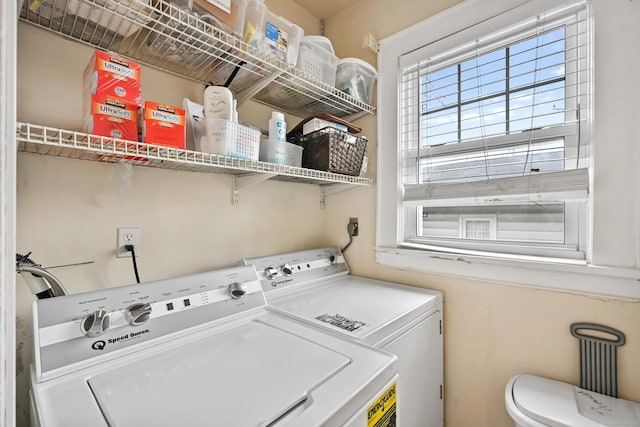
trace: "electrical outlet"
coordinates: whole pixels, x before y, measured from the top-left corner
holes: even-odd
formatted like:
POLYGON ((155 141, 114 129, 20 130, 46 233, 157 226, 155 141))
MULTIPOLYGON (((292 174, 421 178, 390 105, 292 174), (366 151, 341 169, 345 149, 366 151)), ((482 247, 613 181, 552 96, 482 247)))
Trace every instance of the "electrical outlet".
POLYGON ((140 255, 140 247, 139 243, 140 233, 140 228, 118 228, 117 241, 117 246, 116 255, 118 258, 125 257, 131 257, 133 254, 125 249, 125 245, 132 244, 134 247, 136 253, 136 257, 140 255))
POLYGON ((354 230, 352 236, 358 236, 359 228, 358 219, 357 217, 353 217, 349 219, 349 225, 354 227, 353 230, 354 230))

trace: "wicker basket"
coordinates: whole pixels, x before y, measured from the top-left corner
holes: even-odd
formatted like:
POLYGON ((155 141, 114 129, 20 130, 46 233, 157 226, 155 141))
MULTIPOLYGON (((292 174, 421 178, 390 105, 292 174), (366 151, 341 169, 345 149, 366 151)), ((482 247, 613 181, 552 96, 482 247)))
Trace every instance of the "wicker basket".
POLYGON ((355 136, 331 127, 327 127, 301 137, 293 142, 303 147, 302 160, 302 167, 336 173, 354 176, 359 176, 367 144, 367 138, 363 137, 355 136))

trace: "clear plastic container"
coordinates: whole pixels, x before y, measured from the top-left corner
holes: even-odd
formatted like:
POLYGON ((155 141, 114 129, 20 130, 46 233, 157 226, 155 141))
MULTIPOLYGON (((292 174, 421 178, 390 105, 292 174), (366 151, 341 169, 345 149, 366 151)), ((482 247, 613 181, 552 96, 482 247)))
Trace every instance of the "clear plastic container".
POLYGON ((244 33, 243 38, 246 43, 264 52, 269 52, 290 65, 295 66, 297 62, 300 42, 304 35, 303 29, 297 25, 292 23, 284 18, 269 11, 267 7, 262 1, 250 0, 247 6, 245 16, 244 33))
POLYGON ((208 18, 211 24, 225 31, 236 35, 240 37, 243 33, 247 4, 247 0, 231 0, 230 5, 230 13, 213 5, 206 0, 188 0, 192 5, 193 10, 198 13, 204 18, 208 18))
POLYGON ((295 66, 297 62, 300 44, 304 34, 303 29, 297 25, 292 23, 284 18, 274 14, 267 10, 265 18, 265 42, 266 46, 270 51, 281 59, 286 61, 290 66, 295 66))
POLYGON ((297 68, 303 71, 310 79, 319 81, 333 87, 335 83, 338 59, 335 55, 330 41, 326 37, 318 36, 304 36, 300 44, 297 68))
POLYGON ((355 58, 344 58, 338 61, 335 82, 336 88, 368 104, 372 103, 374 85, 377 77, 376 69, 368 63, 362 60, 355 58))
POLYGON ((259 160, 272 163, 297 167, 301 167, 302 161, 302 156, 303 148, 300 146, 286 142, 279 142, 266 139, 262 139, 260 142, 260 147, 259 160))
POLYGON ((151 13, 153 9, 145 6, 149 4, 149 0, 143 0, 138 3, 134 2, 129 2, 123 3, 116 0, 99 0, 95 2, 85 2, 81 0, 68 0, 66 3, 62 2, 58 2, 66 5, 66 11, 58 8, 54 8, 54 18, 66 14, 71 14, 76 16, 98 24, 125 37, 137 31, 152 19, 151 13))
POLYGON ((206 0, 167 0, 171 3, 181 8, 197 13, 201 19, 226 32, 241 37, 243 34, 247 4, 247 0, 230 0, 230 10, 228 11, 206 0))
POLYGON ((249 0, 245 14, 245 19, 243 33, 243 40, 254 47, 261 48, 261 45, 264 38, 264 21, 267 10, 267 7, 262 0, 249 0))

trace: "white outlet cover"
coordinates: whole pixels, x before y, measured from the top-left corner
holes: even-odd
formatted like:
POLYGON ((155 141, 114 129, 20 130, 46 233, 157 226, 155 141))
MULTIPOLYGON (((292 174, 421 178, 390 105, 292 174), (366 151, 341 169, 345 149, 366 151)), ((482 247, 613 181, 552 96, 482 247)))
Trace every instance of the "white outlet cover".
POLYGON ((132 256, 131 252, 130 252, 125 249, 125 245, 130 242, 135 246, 136 257, 140 257, 140 229, 136 227, 121 227, 117 229, 117 239, 116 256, 119 258, 132 256))

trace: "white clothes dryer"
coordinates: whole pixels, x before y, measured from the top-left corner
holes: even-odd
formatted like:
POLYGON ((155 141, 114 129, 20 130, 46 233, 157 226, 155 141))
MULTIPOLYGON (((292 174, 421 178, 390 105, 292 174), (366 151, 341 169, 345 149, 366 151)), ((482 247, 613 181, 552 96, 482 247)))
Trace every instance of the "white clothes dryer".
POLYGON ((237 267, 183 277, 35 301, 34 306, 35 363, 32 367, 32 424, 46 427, 101 426, 121 427, 136 426, 222 426, 226 427, 281 426, 347 426, 352 427, 395 426, 396 408, 396 356, 339 338, 266 310, 264 295, 254 267, 237 267))
POLYGON ((273 311, 286 314, 304 323, 309 324, 342 337, 393 353, 398 357, 398 424, 404 427, 439 427, 443 425, 443 352, 442 321, 443 301, 441 292, 349 275, 348 267, 340 250, 336 246, 317 249, 245 259, 243 264, 255 266, 267 299, 268 307, 273 311))

